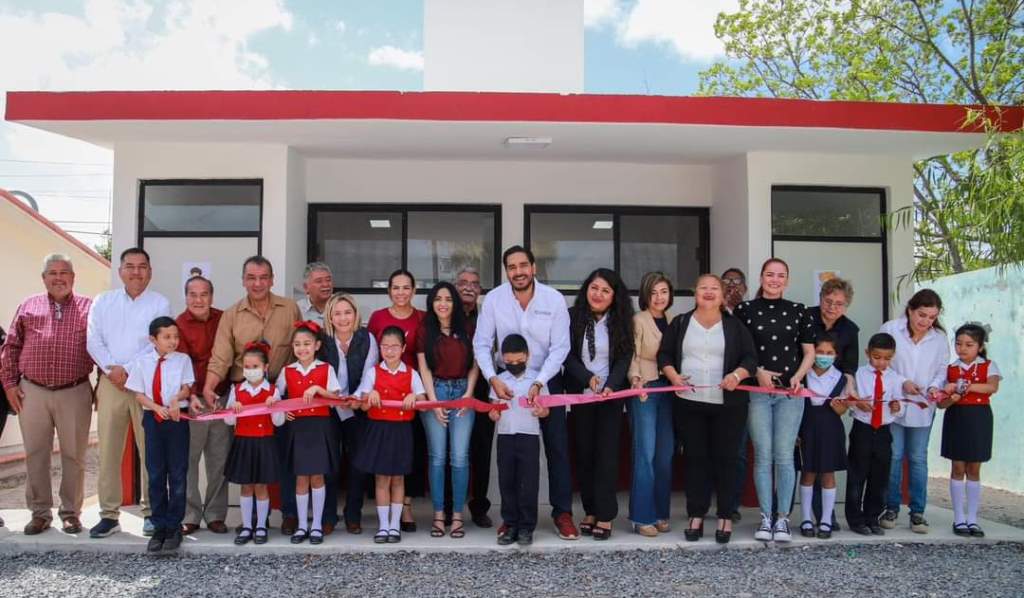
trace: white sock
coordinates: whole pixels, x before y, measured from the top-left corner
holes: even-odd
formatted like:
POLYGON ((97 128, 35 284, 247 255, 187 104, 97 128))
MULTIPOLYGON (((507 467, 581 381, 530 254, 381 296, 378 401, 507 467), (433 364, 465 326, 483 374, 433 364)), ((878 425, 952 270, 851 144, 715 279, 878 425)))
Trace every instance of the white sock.
POLYGON ((389 522, 389 514, 390 506, 376 506, 379 522, 379 530, 386 531, 388 530, 389 522))
POLYGON ((836 488, 827 489, 823 488, 821 491, 822 509, 822 517, 821 522, 831 526, 836 498, 836 488))
POLYGON ((980 481, 972 481, 968 480, 966 483, 966 491, 967 507, 966 520, 969 525, 977 523, 977 515, 980 504, 981 492, 982 490, 980 481))
POLYGON ((965 484, 963 480, 950 479, 950 493, 954 514, 954 524, 964 523, 966 520, 964 509, 965 497, 965 484))
POLYGON ((308 531, 308 503, 309 493, 305 494, 296 494, 296 501, 298 520, 297 530, 308 531))
POLYGON ((256 499, 256 506, 257 513, 256 526, 258 528, 267 528, 268 522, 268 518, 270 507, 270 500, 269 499, 256 499))
POLYGON ((313 518, 311 529, 316 530, 322 530, 322 517, 324 508, 326 487, 312 488, 313 518))
POLYGON ((242 524, 244 528, 252 528, 252 518, 253 496, 240 496, 240 508, 242 516, 242 524))
POLYGON ((804 521, 814 521, 812 506, 813 492, 813 485, 808 486, 800 485, 800 495, 802 515, 804 521))
POLYGON ((390 509, 391 509, 390 515, 389 528, 391 530, 400 530, 401 516, 403 507, 403 503, 391 503, 390 509))

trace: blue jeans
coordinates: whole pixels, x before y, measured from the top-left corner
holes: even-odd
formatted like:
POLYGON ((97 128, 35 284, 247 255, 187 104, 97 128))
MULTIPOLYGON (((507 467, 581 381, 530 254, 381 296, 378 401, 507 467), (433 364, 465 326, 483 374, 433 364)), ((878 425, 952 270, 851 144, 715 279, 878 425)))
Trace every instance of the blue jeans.
POLYGON ((890 427, 892 438, 892 458, 890 466, 889 491, 887 508, 898 514, 902 500, 902 487, 903 459, 905 455, 909 462, 909 492, 910 496, 909 509, 911 513, 923 513, 926 507, 928 479, 928 444, 931 432, 931 426, 921 427, 907 427, 894 423, 890 427))
POLYGON ((777 512, 786 515, 791 510, 796 481, 794 465, 794 449, 802 418, 805 400, 785 396, 751 392, 750 397, 748 428, 755 452, 754 481, 762 513, 772 513, 773 499, 773 476, 776 482, 775 493, 778 499, 777 512))
POLYGON ((145 434, 145 465, 148 475, 148 494, 152 513, 151 518, 155 528, 169 532, 180 529, 186 508, 186 489, 189 455, 190 432, 188 420, 177 421, 167 420, 158 423, 152 411, 145 410, 143 416, 143 427, 145 434))
MULTIPOLYGON (((452 474, 452 503, 453 513, 461 513, 464 509, 467 493, 469 477, 468 453, 475 415, 474 410, 467 410, 462 416, 458 416, 458 410, 446 410, 449 419, 446 427, 437 420, 435 413, 431 410, 419 413, 426 433, 429 457, 429 466, 428 471, 431 496, 435 513, 443 511, 445 506, 445 478, 446 452, 450 451, 450 458, 452 474)), ((434 383, 435 395, 438 401, 454 400, 463 397, 467 388, 467 379, 448 380, 436 379, 434 383)))
MULTIPOLYGON (((632 438, 633 472, 629 508, 629 519, 638 525, 651 525, 659 520, 668 521, 670 516, 671 485, 674 442, 673 417, 673 402, 676 398, 670 393, 651 392, 643 403, 637 397, 627 401, 627 409, 630 419, 632 438)), ((657 380, 646 384, 647 388, 655 389, 666 386, 667 382, 657 380)))

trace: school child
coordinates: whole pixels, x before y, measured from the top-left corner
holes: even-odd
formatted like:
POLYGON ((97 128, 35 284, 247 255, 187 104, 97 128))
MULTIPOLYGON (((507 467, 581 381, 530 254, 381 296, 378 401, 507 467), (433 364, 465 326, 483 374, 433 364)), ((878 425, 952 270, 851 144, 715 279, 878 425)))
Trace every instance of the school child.
POLYGON ((845 431, 841 417, 847 410, 847 378, 833 365, 837 355, 836 340, 831 334, 825 333, 818 337, 815 344, 815 358, 813 366, 806 378, 806 387, 817 396, 813 398, 807 398, 800 430, 800 448, 802 468, 800 487, 801 504, 803 519, 800 527, 802 536, 829 539, 833 533, 832 520, 836 498, 835 471, 846 471, 847 463, 845 431), (820 477, 821 487, 821 519, 815 530, 812 502, 815 480, 820 477))
POLYGON ((990 404, 990 396, 998 391, 1001 375, 996 364, 988 359, 986 349, 987 331, 976 323, 967 323, 955 332, 955 349, 959 359, 948 367, 945 391, 949 397, 939 403, 939 407, 946 410, 944 414, 941 445, 941 456, 952 461, 950 490, 954 513, 953 532, 961 536, 984 537, 984 533, 976 520, 981 496, 980 472, 981 464, 991 459, 993 431, 993 416, 990 404), (966 514, 964 509, 966 493, 966 514))
MULTIPOLYGON (((229 416, 224 422, 234 427, 234 437, 225 468, 226 477, 230 482, 241 485, 240 503, 242 518, 242 528, 233 542, 237 545, 243 545, 252 540, 257 544, 264 544, 268 541, 267 522, 270 505, 267 484, 279 482, 280 473, 279 453, 274 437, 274 424, 280 425, 284 420, 284 413, 278 413, 273 415, 229 416), (254 497, 256 509, 255 523, 252 518, 254 497)), ((226 408, 240 414, 246 406, 265 404, 269 407, 279 400, 279 391, 266 380, 270 348, 266 341, 249 342, 245 347, 242 359, 244 381, 231 386, 226 408)))
POLYGON ((852 414, 854 419, 849 438, 846 498, 846 517, 851 530, 862 535, 885 535, 879 523, 879 517, 883 510, 887 489, 892 449, 892 438, 889 425, 902 408, 901 400, 913 390, 911 382, 889 368, 896 349, 895 339, 887 333, 877 333, 870 338, 866 352, 869 363, 857 369, 855 379, 860 400, 854 401, 852 414))
POLYGON ((426 392, 419 374, 401 360, 406 346, 405 332, 397 326, 389 326, 382 331, 378 344, 383 361, 364 375, 356 392, 368 416, 361 446, 357 451, 353 464, 357 469, 375 475, 375 495, 380 528, 374 537, 374 543, 396 543, 401 541, 401 517, 404 499, 404 476, 412 470, 413 452, 412 421, 416 414, 415 403, 426 399, 426 392), (381 400, 398 400, 403 402, 402 408, 382 407, 381 400))
POLYGON ((148 475, 148 488, 154 533, 147 545, 147 552, 175 551, 183 541, 181 527, 186 507, 186 487, 190 437, 188 421, 181 419, 181 409, 187 410, 194 376, 191 360, 186 354, 178 352, 179 331, 172 317, 155 318, 149 325, 149 335, 152 349, 137 357, 131 365, 125 387, 134 392, 136 401, 140 403, 144 410, 142 423, 145 437, 145 465, 148 475))
MULTIPOLYGON (((527 369, 529 354, 527 342, 520 334, 510 334, 502 341, 501 351, 505 369, 498 378, 507 385, 517 399, 508 402, 506 411, 488 411, 489 418, 496 423, 497 443, 497 462, 503 524, 498 531, 498 545, 508 545, 516 542, 523 546, 532 544, 538 509, 540 430, 539 418, 547 417, 549 409, 543 406, 525 407, 519 405, 518 398, 527 396, 531 385, 537 380, 538 372, 527 369)), ((492 390, 491 402, 499 402, 497 396, 492 390)), ((548 394, 545 386, 539 394, 548 394)))
MULTIPOLYGON (((325 475, 338 471, 340 463, 337 438, 332 420, 334 410, 327 406, 317 406, 286 413, 286 419, 291 422, 285 437, 284 458, 296 477, 295 492, 298 521, 296 531, 291 537, 291 544, 299 544, 308 539, 311 544, 321 544, 324 537, 322 519, 325 502, 325 475), (312 497, 312 523, 307 519, 310 497, 312 497)), ((340 387, 333 367, 315 357, 321 345, 319 324, 311 321, 295 322, 291 342, 296 361, 284 367, 276 380, 276 386, 282 397, 290 399, 303 398, 307 403, 318 397, 339 399, 340 387)))

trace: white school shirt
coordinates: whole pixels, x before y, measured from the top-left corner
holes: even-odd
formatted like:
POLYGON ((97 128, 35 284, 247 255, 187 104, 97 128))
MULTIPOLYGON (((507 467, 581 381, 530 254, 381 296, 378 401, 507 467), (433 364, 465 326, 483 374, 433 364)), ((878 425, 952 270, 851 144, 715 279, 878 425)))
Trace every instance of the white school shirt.
MULTIPOLYGON (((874 400, 875 369, 869 365, 863 365, 856 370, 855 379, 859 397, 863 400, 874 400)), ((907 378, 897 373, 890 367, 883 372, 882 380, 883 384, 883 401, 904 398, 902 387, 907 378)), ((887 425, 897 420, 900 414, 894 415, 890 412, 891 403, 885 402, 882 406, 882 425, 887 425)), ((871 425, 872 411, 864 412, 854 406, 850 411, 854 418, 866 424, 871 425)), ((897 402, 901 414, 908 410, 902 403, 897 402)), ((917 406, 910 409, 919 409, 917 406)))
MULTIPOLYGON (((166 355, 161 367, 161 400, 159 404, 170 408, 170 399, 179 392, 184 385, 191 385, 195 382, 192 362, 188 355, 178 352, 173 352, 166 355)), ((128 367, 129 376, 125 385, 126 389, 142 394, 154 401, 153 384, 157 363, 160 357, 156 350, 151 346, 150 350, 137 357, 128 367)), ((184 409, 188 409, 188 398, 179 401, 179 406, 184 409)))
POLYGON ((522 335, 527 341, 529 352, 528 370, 536 370, 536 381, 545 384, 559 373, 571 347, 569 315, 565 300, 560 292, 535 280, 533 297, 525 310, 520 306, 510 283, 506 282, 485 295, 477 321, 473 344, 475 359, 486 381, 497 375, 492 350, 496 346, 499 350, 504 337, 514 333, 522 335))
MULTIPOLYGON (((240 382, 242 389, 253 396, 257 395, 263 391, 271 388, 270 384, 265 378, 260 384, 254 387, 247 381, 240 382)), ((236 384, 231 384, 227 401, 225 405, 225 409, 231 409, 236 401, 236 384)), ((272 423, 276 426, 280 426, 284 424, 286 420, 286 412, 273 412, 271 416, 272 423)), ((236 422, 236 415, 230 415, 225 418, 225 424, 229 426, 234 426, 236 422)), ((280 390, 275 386, 274 389, 273 398, 280 398, 280 390)))
POLYGON ((133 300, 123 288, 104 292, 98 295, 93 302, 87 318, 87 352, 103 372, 108 374, 113 366, 126 366, 152 346, 149 340, 149 324, 158 317, 165 316, 171 317, 169 301, 162 295, 147 289, 133 300))
MULTIPOLYGON (((610 365, 610 338, 607 323, 607 313, 594 323, 595 355, 591 360, 585 333, 581 341, 581 355, 583 365, 594 375, 598 376, 599 380, 598 388, 603 388, 608 380, 610 365)), ((588 385, 584 390, 584 394, 594 394, 588 385)))
MULTIPOLYGON (((521 406, 518 398, 527 396, 530 388, 538 377, 538 372, 529 369, 518 378, 506 371, 501 373, 498 378, 506 384, 513 393, 514 399, 510 401, 501 401, 492 389, 490 394, 491 402, 496 403, 504 402, 510 408, 500 412, 500 418, 496 424, 496 433, 504 435, 524 434, 533 435, 540 435, 540 425, 539 420, 532 412, 531 408, 521 406)), ((549 393, 546 386, 539 391, 541 395, 549 393)))
MULTIPOLYGON (((884 323, 880 330, 893 336, 896 341, 896 349, 890 369, 918 385, 924 393, 930 387, 940 388, 945 384, 950 355, 949 341, 946 335, 934 328, 930 329, 919 343, 914 343, 907 328, 906 316, 884 323)), ((935 403, 929 402, 927 408, 904 409, 900 417, 896 418, 896 423, 908 427, 927 427, 931 425, 937 408, 935 403)), ((925 403, 924 396, 915 398, 925 403)))
MULTIPOLYGON (((343 396, 349 396, 355 394, 349 389, 348 370, 346 360, 347 359, 341 341, 336 338, 334 340, 339 357, 339 366, 335 372, 341 392, 343 396)), ((369 341, 369 346, 366 358, 363 365, 363 372, 360 380, 365 378, 379 360, 379 352, 376 341, 373 334, 367 334, 369 341)), ((351 408, 334 407, 341 421, 345 421, 355 414, 351 408)))
MULTIPOLYGON (((374 389, 376 378, 376 367, 374 367, 364 373, 359 386, 354 395, 358 397, 362 397, 374 389)), ((426 394, 425 388, 419 375, 416 370, 412 370, 411 382, 412 394, 419 395, 426 394)), ((398 368, 393 370, 388 367, 385 361, 381 361, 380 366, 391 374, 407 371, 407 367, 404 362, 400 362, 398 368)))
POLYGON ((689 377, 689 383, 695 386, 714 386, 710 388, 702 388, 681 394, 687 399, 697 402, 713 404, 724 404, 723 390, 717 386, 723 379, 725 344, 723 325, 721 321, 706 329, 695 317, 690 317, 682 344, 683 355, 680 374, 689 377))
MULTIPOLYGON (((808 371, 805 380, 805 384, 807 389, 817 396, 810 398, 812 405, 819 406, 823 405, 830 396, 831 392, 836 386, 843 375, 833 364, 820 376, 815 372, 813 368, 808 371)), ((872 377, 871 383, 873 391, 874 381, 872 377)))
MULTIPOLYGON (((967 364, 962 360, 958 358, 953 364, 961 369, 961 370, 966 371, 976 364, 981 364, 987 361, 989 362, 988 371, 988 378, 990 379, 995 376, 1002 378, 1000 371, 996 363, 990 360, 987 360, 979 355, 971 364, 967 364)), ((942 388, 944 384, 937 388, 942 388)))
MULTIPOLYGON (((328 378, 327 385, 325 389, 328 392, 338 394, 341 389, 334 369, 327 363, 328 378)), ((304 368, 300 363, 296 361, 285 366, 285 368, 292 368, 298 371, 302 376, 306 376, 314 369, 318 366, 326 363, 318 359, 314 359, 310 364, 308 368, 304 368)), ((288 399, 287 384, 284 370, 278 376, 275 383, 281 399, 288 399)), ((339 419, 342 414, 339 413, 339 419)), ((348 418, 340 418, 343 420, 348 418)), ((351 411, 349 416, 351 418, 351 411)))

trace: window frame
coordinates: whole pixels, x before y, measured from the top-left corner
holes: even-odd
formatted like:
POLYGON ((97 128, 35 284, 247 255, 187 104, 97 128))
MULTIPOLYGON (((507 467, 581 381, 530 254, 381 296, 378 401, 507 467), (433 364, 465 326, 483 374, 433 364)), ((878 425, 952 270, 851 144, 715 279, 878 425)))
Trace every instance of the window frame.
MULTIPOLYGON (((702 250, 699 255, 700 269, 703 273, 710 270, 710 208, 689 206, 636 206, 585 204, 524 204, 524 228, 523 232, 524 246, 531 249, 531 224, 533 215, 554 214, 608 214, 612 215, 613 270, 620 273, 621 257, 621 216, 697 216, 699 223, 699 242, 702 250)), ((694 297, 694 291, 688 288, 681 288, 680 281, 673 281, 675 297, 694 297)), ((555 289, 567 296, 575 295, 579 289, 555 289)), ((630 296, 639 296, 639 289, 629 289, 630 296)))
MULTIPOLYGON (((407 203, 394 204, 390 203, 309 203, 308 207, 307 220, 307 263, 318 259, 317 247, 318 217, 321 213, 377 212, 394 213, 401 216, 401 267, 408 270, 408 220, 410 212, 468 212, 486 214, 491 214, 494 219, 494 250, 492 270, 493 276, 490 286, 481 278, 482 291, 488 291, 499 285, 503 271, 501 267, 501 239, 502 225, 501 218, 502 206, 498 204, 476 204, 428 203, 421 204, 407 203)), ((354 294, 378 294, 386 289, 370 287, 345 287, 335 286, 335 292, 343 291, 354 294)), ((416 295, 426 295, 430 289, 417 286, 416 295)))
POLYGON ((262 254, 263 211, 264 207, 264 179, 255 179, 249 178, 243 179, 217 178, 219 179, 139 179, 137 231, 138 246, 142 248, 145 238, 257 238, 257 253, 262 254), (221 231, 215 230, 193 231, 145 231, 145 196, 147 187, 154 186, 185 186, 218 186, 253 185, 259 187, 259 208, 258 228, 254 231, 221 231))

